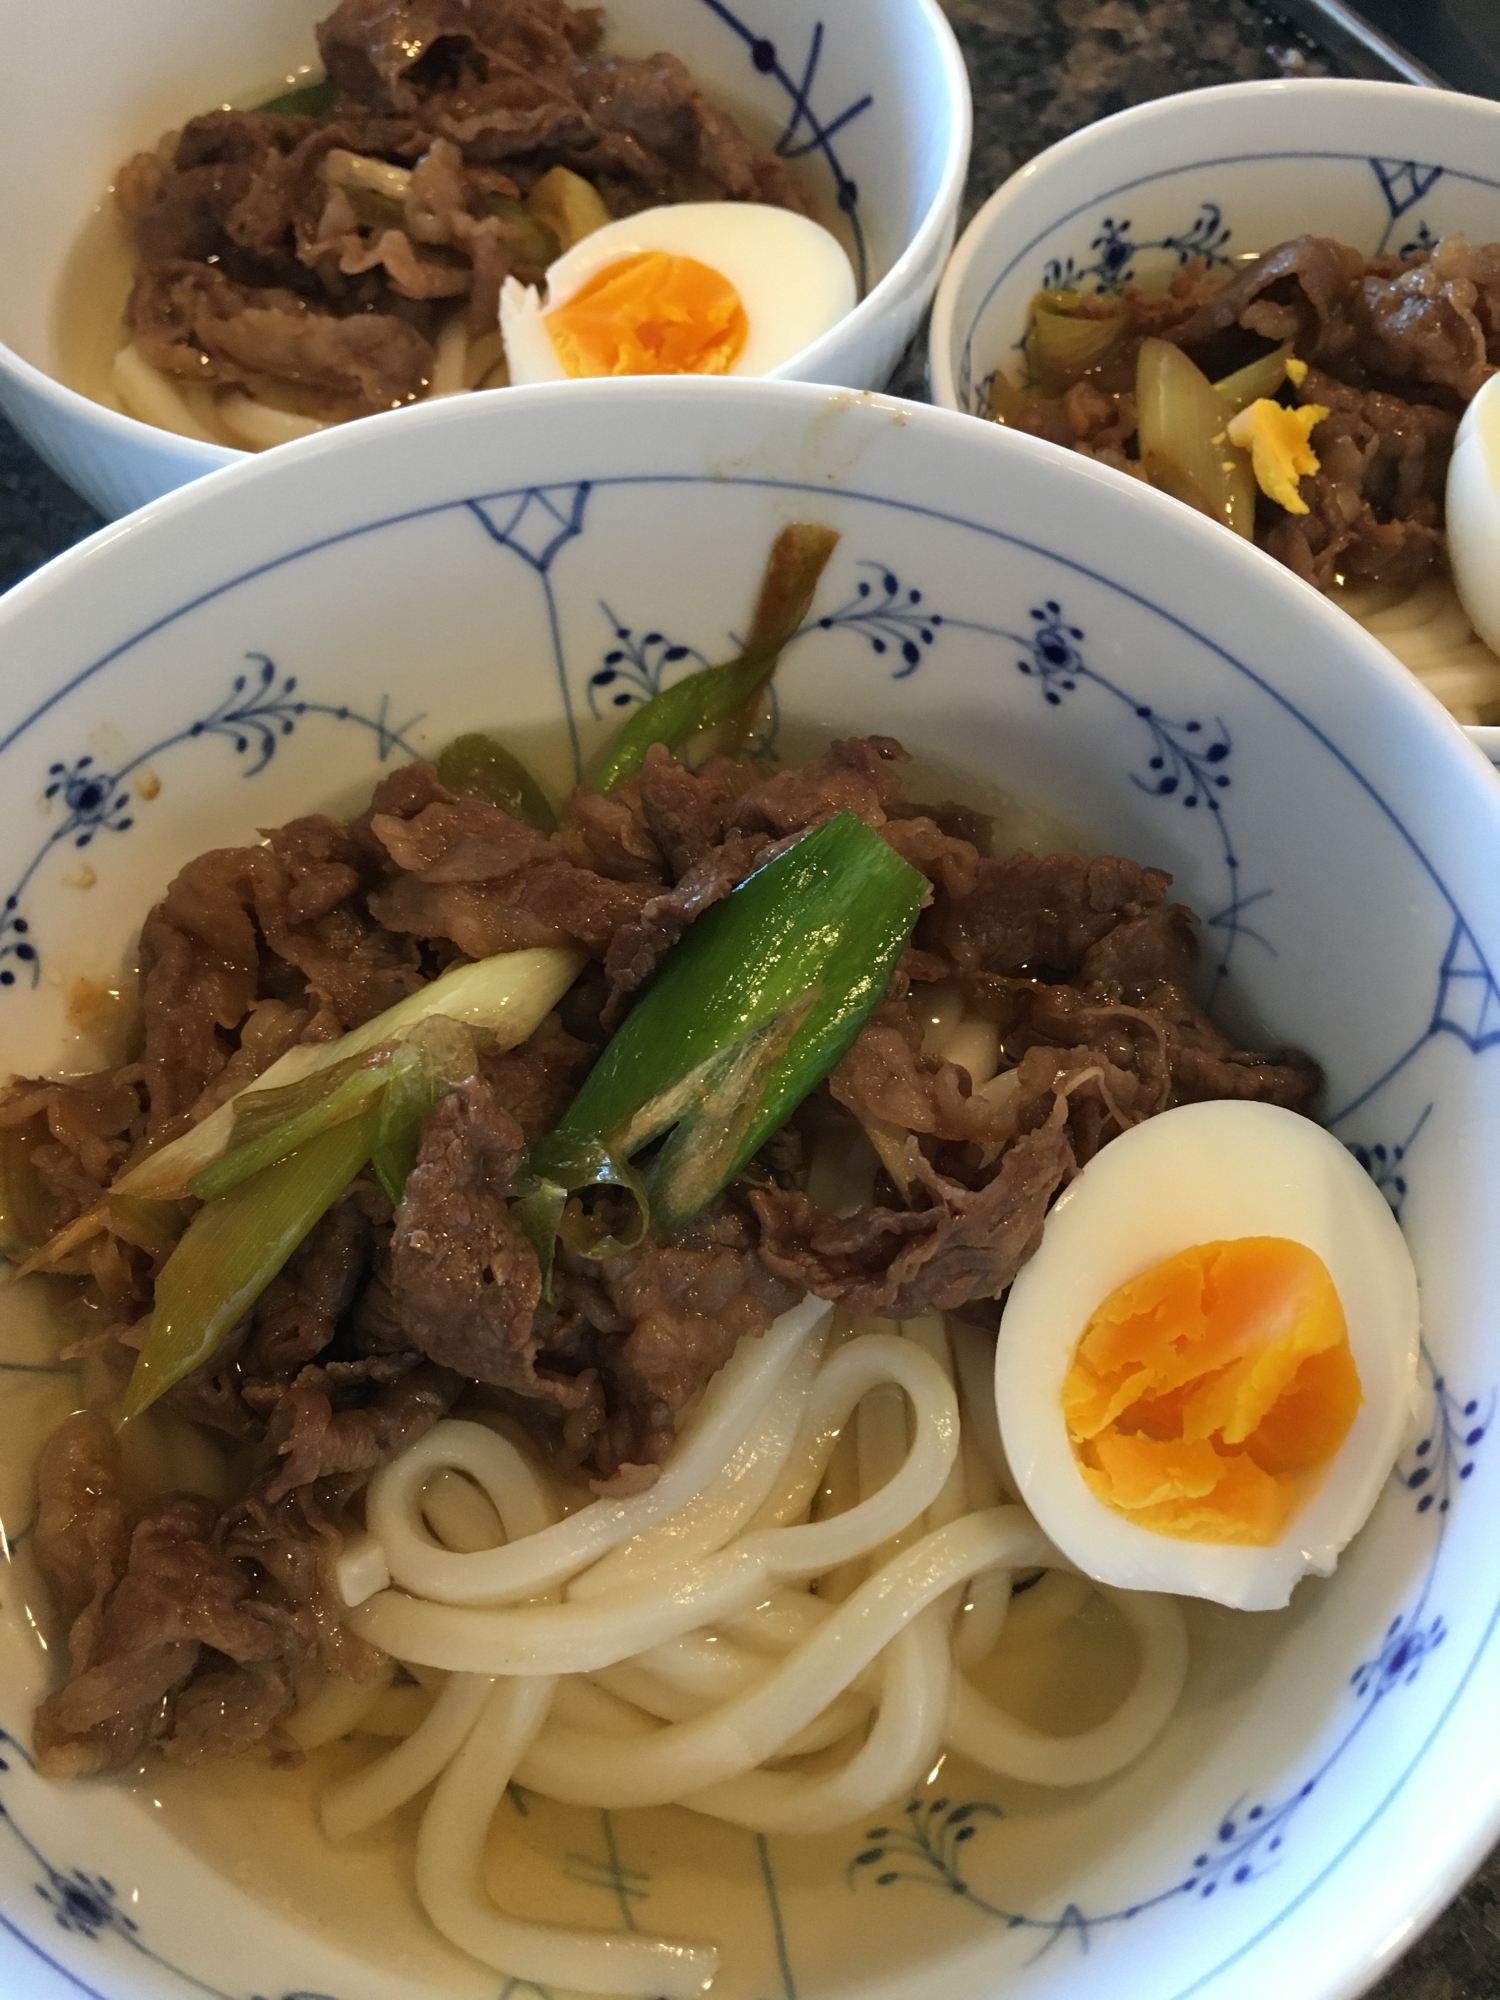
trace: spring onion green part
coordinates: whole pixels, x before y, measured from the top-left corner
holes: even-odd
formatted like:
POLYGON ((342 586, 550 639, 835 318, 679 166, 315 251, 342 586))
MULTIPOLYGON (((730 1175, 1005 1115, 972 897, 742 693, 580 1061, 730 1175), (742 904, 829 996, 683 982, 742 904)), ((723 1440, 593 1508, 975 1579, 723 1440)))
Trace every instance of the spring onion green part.
POLYGON ((520 1212, 548 1272, 553 1240, 569 1194, 609 1184, 632 1196, 639 1213, 633 1231, 595 1243, 576 1233, 569 1240, 587 1255, 607 1256, 640 1237, 650 1216, 668 1233, 709 1201, 846 1052, 886 985, 928 889, 924 878, 860 821, 846 811, 803 837, 700 917, 668 956, 557 1126, 532 1149, 526 1164, 531 1183, 520 1212), (631 1160, 668 1134, 650 1164, 631 1160))
POLYGON ((751 708, 774 673, 780 654, 802 625, 823 570, 839 538, 836 531, 814 524, 796 523, 782 530, 771 550, 746 649, 738 659, 691 674, 656 695, 637 710, 624 727, 592 783, 595 793, 605 793, 639 773, 648 748, 655 742, 675 750, 699 732, 728 721, 751 708))
POLYGON ((298 114, 319 117, 331 111, 336 94, 336 87, 333 78, 326 76, 315 81, 295 87, 268 100, 254 108, 260 112, 270 114, 298 114))
POLYGON ((334 1126, 199 1210, 157 1277, 153 1315, 123 1399, 122 1423, 139 1414, 214 1353, 230 1329, 250 1309, 299 1244, 369 1159, 378 1128, 379 1108, 372 1104, 355 1118, 334 1126))
POLYGON ((1138 436, 1141 462, 1151 483, 1235 530, 1247 539, 1253 537, 1256 489, 1248 455, 1229 443, 1226 433, 1230 413, 1207 378, 1177 346, 1157 338, 1141 342, 1137 367, 1138 436))
POLYGON ((557 817, 544 792, 526 766, 493 737, 475 731, 459 736, 438 755, 435 766, 440 782, 453 793, 472 795, 547 834, 556 831, 557 817))
POLYGON ((1289 340, 1212 385, 1228 415, 1232 416, 1259 399, 1275 397, 1287 378, 1287 364, 1295 352, 1289 340))
POLYGON ((133 1165, 114 1181, 112 1193, 167 1200, 187 1193, 194 1178, 220 1158, 235 1140, 236 1120, 244 1120, 253 1098, 265 1091, 288 1086, 374 1050, 391 1047, 406 1038, 417 1023, 434 1014, 490 1032, 504 1049, 525 1041, 572 983, 583 964, 584 954, 572 948, 552 947, 501 954, 453 969, 334 1042, 293 1047, 257 1079, 190 1130, 133 1165))

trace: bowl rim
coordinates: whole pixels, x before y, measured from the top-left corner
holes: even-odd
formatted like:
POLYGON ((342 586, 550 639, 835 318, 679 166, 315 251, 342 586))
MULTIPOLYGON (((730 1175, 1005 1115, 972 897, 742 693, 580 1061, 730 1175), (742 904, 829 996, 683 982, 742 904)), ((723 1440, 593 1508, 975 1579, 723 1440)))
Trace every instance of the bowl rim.
MULTIPOLYGON (((935 405, 969 415, 957 398, 953 353, 959 292, 974 266, 982 262, 1011 205, 1042 176, 1142 128, 1171 127, 1227 103, 1285 104, 1294 96, 1303 105, 1312 94, 1343 100, 1362 98, 1374 104, 1431 103, 1437 117, 1456 99, 1500 125, 1500 103, 1462 91, 1429 89, 1402 82, 1362 78, 1296 77, 1254 79, 1176 93, 1124 109, 1083 127, 1048 146, 1006 178, 983 203, 960 236, 935 295, 931 319, 929 385, 935 405)), ((976 316, 1019 263, 1053 230, 1097 203, 1128 192, 1177 168, 1166 162, 1091 194, 1016 249, 993 279, 976 316)))
MULTIPOLYGON (((938 184, 914 232, 890 268, 837 324, 761 379, 801 380, 805 371, 822 366, 830 346, 874 325, 910 286, 953 223, 968 172, 973 126, 972 91, 960 44, 939 0, 904 0, 925 26, 939 57, 948 116, 943 165, 938 184)), ((275 445, 258 452, 190 438, 116 411, 73 388, 0 340, 0 378, 8 377, 61 415, 95 424, 103 435, 124 446, 141 445, 170 449, 180 459, 197 468, 188 479, 283 448, 275 445)))
MULTIPOLYGON (((376 451, 383 433, 344 427, 226 466, 208 478, 179 486, 121 522, 109 524, 36 570, 0 602, 0 652, 6 651, 18 622, 34 612, 55 615, 55 599, 74 572, 87 577, 114 540, 147 532, 164 549, 163 532, 182 520, 185 510, 207 507, 254 484, 296 477, 295 453, 307 460, 376 451)), ((1385 1933, 1367 1957, 1322 1984, 1307 2000, 1355 2000, 1404 1950, 1458 1890, 1500 1833, 1499 1785, 1447 1819, 1444 1851, 1431 1861, 1408 1863, 1400 1904, 1378 1913, 1385 1933)), ((1384 1795, 1292 1902, 1275 1912, 1240 1948, 1210 1965, 1174 1995, 1174 2000, 1191 2000, 1253 1953, 1316 1895, 1397 1801, 1470 1694, 1472 1683, 1491 1655, 1500 1620, 1497 1603, 1465 1672, 1395 1775, 1384 1795)), ((819 385, 748 379, 691 382, 684 393, 703 404, 735 399, 808 412, 855 406, 900 417, 937 436, 979 438, 964 415, 869 392, 857 395, 819 385)), ((1111 469, 1050 450, 1043 441, 1014 435, 986 446, 1024 461, 1074 469, 1061 477, 1132 495, 1161 521, 1175 520, 1185 541, 1208 535, 1200 547, 1229 549, 1210 523, 1111 469)), ((1347 641, 1440 755, 1488 785, 1500 784, 1470 744, 1435 727, 1443 711, 1368 633, 1347 641)), ((1311 622, 1343 617, 1327 600, 1259 551, 1248 551, 1236 560, 1257 566, 1265 587, 1301 601, 1311 622)), ((591 383, 585 393, 619 404, 665 407, 684 390, 657 378, 591 383)), ((437 431, 462 419, 445 401, 380 416, 392 445, 407 432, 437 431)), ((568 404, 557 399, 578 395, 573 384, 527 386, 502 403, 486 396, 484 410, 568 404)), ((73 692, 87 676, 178 614, 174 612, 136 631, 53 691, 44 706, 73 692)), ((221 584, 182 603, 188 610, 274 563, 237 571, 227 554, 221 584)), ((960 518, 946 510, 922 509, 945 519, 960 518)), ((193 556, 195 568, 204 559, 201 541, 193 556)))

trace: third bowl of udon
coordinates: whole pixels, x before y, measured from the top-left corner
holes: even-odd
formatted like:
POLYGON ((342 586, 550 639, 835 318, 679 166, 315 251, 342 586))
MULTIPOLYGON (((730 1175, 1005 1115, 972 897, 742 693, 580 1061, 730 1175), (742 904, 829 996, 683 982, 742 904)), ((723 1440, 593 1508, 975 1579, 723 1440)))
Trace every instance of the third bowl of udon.
POLYGON ((794 384, 536 388, 316 437, 173 494, 20 587, 0 615, 4 1310, 0 1331, 0 1986, 121 1999, 609 1994, 1057 2000, 1353 1996, 1378 1974, 1483 1854, 1498 1825, 1494 1402, 1500 935, 1490 880, 1500 789, 1427 693, 1350 620, 1188 509, 1041 444, 943 412, 794 384), (1301 1298, 1291 1339, 1233 1347, 1216 1299, 1301 1298), (1211 1325, 1164 1347, 1140 1303, 1199 1287, 1211 1325))
POLYGON ((1500 194, 1492 168, 1500 114, 1489 100, 1380 82, 1322 78, 1228 85, 1132 108, 1051 146, 997 190, 963 236, 933 307, 932 389, 940 405, 1016 424, 1136 472, 1230 521, 1351 612, 1430 686, 1492 756, 1500 747, 1500 661, 1479 634, 1495 630, 1488 573, 1477 563, 1454 591, 1445 549, 1445 492, 1457 537, 1491 535, 1491 477, 1455 497, 1446 488, 1456 426, 1500 358, 1491 301, 1500 271, 1500 194))

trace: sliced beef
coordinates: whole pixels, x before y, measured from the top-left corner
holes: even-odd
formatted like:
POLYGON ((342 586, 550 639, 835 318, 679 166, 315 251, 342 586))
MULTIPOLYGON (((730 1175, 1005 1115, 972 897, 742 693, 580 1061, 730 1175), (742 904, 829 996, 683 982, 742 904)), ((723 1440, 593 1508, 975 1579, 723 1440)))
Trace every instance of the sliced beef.
POLYGON ((786 769, 752 787, 736 802, 730 825, 735 832, 783 836, 817 826, 846 810, 877 830, 884 826, 888 811, 901 799, 901 765, 910 760, 894 738, 876 737, 836 740, 825 756, 804 765, 786 769))
POLYGON ((539 1377, 536 1367, 538 1340, 533 1321, 542 1286, 535 1250, 505 1203, 525 1147, 521 1128, 497 1103, 489 1085, 475 1078, 441 1101, 424 1124, 418 1159, 397 1210, 390 1252, 390 1289, 393 1308, 412 1345, 433 1360, 473 1380, 567 1402, 572 1386, 556 1377, 539 1377))
POLYGON ((1072 854, 1029 855, 1020 851, 1006 859, 979 862, 972 891, 943 898, 919 921, 917 943, 941 953, 963 972, 1019 974, 1037 970, 1056 978, 1074 973, 1085 953, 1122 922, 1154 910, 1163 900, 1171 878, 1162 871, 1116 857, 1088 860, 1072 854))
POLYGON ((677 881, 725 839, 735 802, 757 781, 757 768, 746 761, 718 755, 691 770, 671 755, 662 744, 648 747, 639 780, 640 808, 647 830, 664 859, 672 881, 677 881))
POLYGON ((285 384, 319 398, 331 415, 358 416, 400 406, 418 398, 430 383, 435 358, 432 345, 411 323, 390 313, 362 312, 340 317, 283 288, 241 285, 215 267, 183 258, 165 258, 139 266, 125 311, 135 344, 152 367, 192 382, 232 385, 272 393, 285 384))
POLYGON ((751 1213, 727 1196, 698 1216, 670 1246, 650 1239, 620 1257, 594 1262, 560 1245, 557 1275, 559 1305, 552 1314, 540 1317, 544 1364, 573 1380, 579 1393, 561 1428, 562 1453, 599 1480, 619 1479, 622 1467, 654 1467, 668 1454, 675 1437, 674 1416, 725 1362, 740 1339, 760 1335, 806 1289, 772 1271, 756 1253, 759 1230, 751 1213))
POLYGON ((1306 234, 1273 247, 1220 288, 1196 312, 1165 335, 1196 357, 1233 326, 1274 345, 1290 339, 1303 357, 1332 358, 1352 345, 1352 337, 1344 311, 1366 271, 1366 261, 1359 252, 1332 239, 1306 234))
POLYGON ((37 1178, 46 1212, 34 1218, 48 1234, 92 1207, 124 1163, 143 1126, 143 1075, 140 1065, 132 1064, 91 1076, 64 1081, 18 1078, 0 1093, 0 1127, 17 1135, 24 1149, 26 1168, 37 1178))
POLYGON ((1265 542, 1271 553, 1317 587, 1327 589, 1346 575, 1389 581, 1413 580, 1443 563, 1443 513, 1447 471, 1458 423, 1453 414, 1423 401, 1409 401, 1379 389, 1355 389, 1316 369, 1310 369, 1297 394, 1302 403, 1318 403, 1330 412, 1310 434, 1321 468, 1300 481, 1299 492, 1309 509, 1307 514, 1278 513, 1265 542))
POLYGON ((794 1284, 840 1303, 851 1313, 897 1318, 957 1307, 977 1298, 999 1298, 1039 1242, 1046 1208, 1075 1168, 1062 1102, 1045 1126, 1020 1138, 1005 1151, 998 1174, 977 1191, 930 1173, 925 1183, 925 1205, 901 1209, 874 1205, 845 1220, 822 1213, 802 1193, 759 1189, 749 1197, 763 1228, 760 1256, 772 1271, 794 1284))
MULTIPOLYGON (((149 1742, 171 1732, 172 1712, 166 1699, 189 1679, 204 1647, 237 1663, 280 1663, 281 1713, 292 1704, 292 1679, 309 1654, 310 1638, 287 1607, 252 1597, 250 1574, 210 1545, 216 1509, 196 1495, 176 1494, 154 1502, 141 1513, 130 1533, 124 1570, 105 1601, 93 1648, 74 1657, 69 1681, 41 1704, 34 1728, 39 1766, 47 1775, 70 1776, 123 1767, 149 1742)), ((266 1728, 276 1718, 265 1711, 266 1728)))

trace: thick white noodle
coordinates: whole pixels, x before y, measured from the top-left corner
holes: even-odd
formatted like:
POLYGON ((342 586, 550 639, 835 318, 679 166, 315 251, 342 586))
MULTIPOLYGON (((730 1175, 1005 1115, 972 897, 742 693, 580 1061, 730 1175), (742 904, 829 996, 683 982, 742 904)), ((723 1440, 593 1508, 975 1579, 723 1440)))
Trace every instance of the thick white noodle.
POLYGON ((978 1664, 993 1651, 1010 1614, 1012 1598, 1012 1577, 1007 1571, 992 1570, 972 1580, 966 1605, 954 1628, 953 1648, 955 1665, 963 1671, 978 1664))
POLYGON ((603 1740, 573 1730, 547 1729, 534 1745, 519 1771, 520 1782, 568 1803, 615 1807, 664 1803, 746 1772, 778 1753, 788 1739, 814 1719, 921 1611, 969 1576, 997 1564, 1012 1568, 1037 1564, 1051 1557, 1050 1545, 1023 1510, 1013 1507, 967 1517, 923 1538, 866 1581, 809 1641, 792 1653, 746 1693, 694 1721, 668 1725, 640 1741, 603 1740))
POLYGON ((1131 1692, 1105 1724, 1069 1737, 1045 1736, 995 1706, 964 1677, 1006 1630, 1008 1646, 1043 1635, 1077 1612, 1089 1593, 1019 1505, 992 1505, 1007 1475, 994 1418, 988 1337, 939 1316, 837 1324, 812 1300, 739 1349, 702 1396, 655 1487, 624 1500, 597 1500, 560 1519, 558 1498, 529 1455, 505 1433, 479 1421, 446 1420, 370 1482, 368 1528, 394 1581, 353 1612, 352 1627, 409 1668, 423 1686, 319 1694, 304 1719, 319 1741, 389 1707, 411 1734, 324 1798, 324 1825, 334 1838, 364 1830, 432 1785, 416 1844, 418 1897, 442 1935, 507 1978, 568 1991, 688 2000, 713 1974, 711 1949, 644 1936, 558 1929, 501 1912, 484 1887, 485 1842, 495 1809, 511 1779, 563 1804, 614 1809, 675 1803, 762 1834, 823 1833, 874 1814, 924 1783, 945 1745, 1004 1775, 1055 1786, 1107 1777, 1143 1751, 1176 1706, 1187 1658, 1181 1617, 1172 1601, 1110 1592, 1134 1631, 1140 1662, 1131 1692), (1042 1579, 1012 1602, 1014 1574, 1040 1569, 1042 1579), (824 1752, 811 1768, 765 1766, 824 1752))
MULTIPOLYGON (((481 1609, 471 1603, 433 1602, 393 1590, 381 1592, 352 1614, 350 1623, 360 1636, 400 1658, 458 1671, 497 1674, 593 1672, 694 1628, 749 1610, 770 1581, 814 1574, 887 1543, 938 1495, 957 1453, 957 1411, 951 1387, 937 1364, 920 1347, 893 1336, 870 1336, 841 1347, 821 1370, 803 1424, 823 1441, 822 1457, 808 1464, 809 1493, 815 1490, 837 1427, 872 1388, 889 1381, 904 1387, 914 1406, 914 1437, 902 1467, 870 1499, 831 1519, 746 1533, 727 1549, 671 1572, 669 1585, 653 1575, 580 1602, 536 1607, 481 1609)), ((503 1487, 492 1475, 501 1464, 512 1474, 524 1461, 513 1445, 477 1425, 438 1425, 408 1456, 433 1462, 462 1463, 506 1515, 503 1487), (445 1444, 444 1432, 465 1434, 445 1444)), ((487 1564, 526 1545, 458 1557, 425 1543, 434 1564, 487 1564)), ((420 1530, 407 1522, 406 1561, 420 1530)), ((553 1535, 583 1517, 574 1516, 546 1531, 553 1535)))
POLYGON ((1000 1433, 994 1390, 995 1339, 980 1329, 951 1317, 948 1323, 956 1375, 967 1432, 989 1464, 1003 1496, 1012 1500, 1019 1497, 1019 1488, 1010 1471, 1000 1433))
POLYGON ((920 1786, 942 1747, 949 1703, 952 1672, 948 1606, 938 1602, 920 1613, 885 1649, 880 1709, 864 1743, 839 1770, 821 1774, 759 1770, 685 1795, 682 1802, 697 1810, 759 1832, 815 1833, 836 1830, 920 1786))
POLYGON ((686 1559, 717 1552, 761 1507, 780 1473, 796 1436, 811 1386, 821 1362, 832 1315, 818 1323, 792 1361, 751 1432, 735 1450, 716 1479, 665 1520, 604 1556, 569 1586, 569 1597, 579 1599, 682 1563, 686 1559))
POLYGON ((548 1678, 517 1678, 499 1683, 490 1694, 461 1756, 454 1757, 440 1778, 419 1829, 416 1846, 416 1886, 419 1899, 436 1928, 455 1945, 512 1980, 598 1995, 660 1995, 665 2000, 690 2000, 703 1992, 717 1970, 718 1954, 713 1946, 676 1943, 635 1933, 586 1933, 540 1924, 502 1913, 489 1897, 483 1879, 484 1844, 492 1816, 527 1747, 543 1724, 554 1690, 548 1678))
POLYGON ((371 1677, 361 1680, 332 1676, 285 1722, 286 1731, 305 1752, 348 1734, 360 1724, 390 1686, 394 1674, 395 1660, 385 1659, 371 1677))
POLYGON ((560 1584, 619 1544, 655 1526, 697 1495, 720 1471, 777 1386, 806 1339, 830 1311, 825 1302, 811 1298, 782 1316, 760 1340, 745 1340, 708 1387, 693 1424, 652 1488, 623 1500, 597 1500, 542 1532, 485 1553, 458 1554, 442 1550, 422 1529, 416 1499, 424 1482, 444 1464, 467 1472, 489 1491, 481 1466, 498 1468, 498 1458, 447 1456, 455 1429, 483 1431, 483 1426, 440 1425, 372 1478, 367 1496, 367 1525, 383 1544, 393 1579, 425 1597, 448 1604, 509 1603, 560 1584))
POLYGON ((1138 1757, 1166 1724, 1179 1699, 1187 1667, 1187 1641, 1180 1609, 1171 1597, 1107 1589, 1102 1593, 1126 1615, 1141 1651, 1137 1677, 1130 1694, 1111 1717, 1093 1729, 1062 1737, 1041 1733, 999 1709, 960 1674, 955 1675, 946 1733, 949 1746, 999 1775, 1045 1786, 1072 1786, 1108 1778, 1138 1757))
POLYGON ((265 449, 313 435, 329 427, 324 420, 285 411, 238 391, 233 391, 220 398, 215 409, 215 416, 235 442, 256 450, 265 449))
POLYGON ((131 344, 118 351, 112 365, 113 386, 127 414, 152 425, 198 441, 218 444, 222 442, 194 413, 175 382, 145 360, 135 345, 131 344))
POLYGON ((392 1751, 353 1776, 327 1788, 320 1805, 323 1828, 330 1839, 340 1840, 373 1826, 432 1783, 458 1753, 473 1728, 493 1682, 482 1677, 454 1673, 442 1689, 422 1723, 392 1751))

